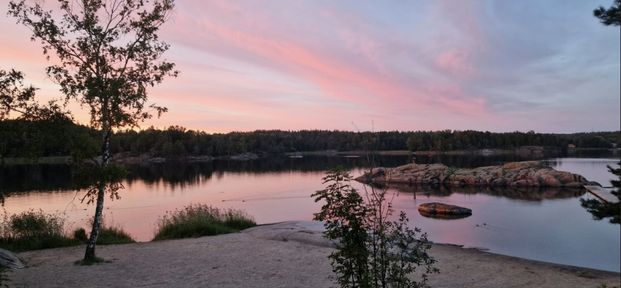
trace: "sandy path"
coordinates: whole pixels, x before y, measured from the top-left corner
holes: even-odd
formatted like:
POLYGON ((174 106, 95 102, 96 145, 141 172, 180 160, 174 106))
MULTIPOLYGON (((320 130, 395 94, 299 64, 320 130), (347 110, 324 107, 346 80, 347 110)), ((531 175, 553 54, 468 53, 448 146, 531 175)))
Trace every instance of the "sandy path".
MULTIPOLYGON (((91 266, 79 266, 72 263, 82 257, 84 247, 76 247, 27 252, 19 254, 29 267, 9 273, 11 287, 335 287, 328 257, 332 250, 330 243, 321 237, 315 224, 297 222, 287 222, 275 225, 261 226, 239 233, 209 237, 122 245, 100 246, 97 254, 110 262, 91 266)), ((430 277, 431 287, 596 287, 601 284, 621 286, 620 274, 550 264, 494 254, 447 245, 435 245, 431 253, 437 260, 441 273, 430 277)))

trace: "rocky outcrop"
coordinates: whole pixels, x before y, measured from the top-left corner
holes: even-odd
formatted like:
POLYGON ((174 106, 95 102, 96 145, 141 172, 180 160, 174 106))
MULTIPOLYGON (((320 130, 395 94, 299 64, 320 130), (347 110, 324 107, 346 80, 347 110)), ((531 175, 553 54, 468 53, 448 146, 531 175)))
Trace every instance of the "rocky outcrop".
POLYGON ((431 203, 425 203, 418 206, 418 210, 421 215, 426 217, 439 218, 451 219, 462 218, 472 215, 472 210, 470 209, 454 205, 447 204, 441 203, 433 202, 431 203))
POLYGON ((553 187, 580 188, 584 185, 590 183, 580 175, 556 170, 537 161, 527 161, 525 162, 512 162, 497 166, 489 166, 470 169, 460 169, 452 168, 442 164, 409 164, 393 168, 375 168, 356 179, 361 182, 368 183, 422 185, 442 185, 450 187, 464 187, 468 186, 493 187, 553 187))

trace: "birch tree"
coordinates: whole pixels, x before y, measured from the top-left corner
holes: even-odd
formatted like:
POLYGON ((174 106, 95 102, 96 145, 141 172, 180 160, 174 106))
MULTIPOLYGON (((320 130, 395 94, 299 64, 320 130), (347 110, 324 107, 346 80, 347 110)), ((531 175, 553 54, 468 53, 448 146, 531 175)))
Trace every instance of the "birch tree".
POLYGON ((31 40, 39 42, 50 64, 46 69, 48 76, 58 84, 67 101, 74 100, 90 111, 90 125, 101 131, 101 146, 97 161, 96 182, 87 195, 96 203, 91 233, 86 248, 84 261, 95 261, 95 248, 102 220, 105 195, 121 188, 118 178, 110 175, 110 140, 115 129, 137 127, 142 121, 165 112, 166 108, 148 103, 148 89, 160 83, 167 77, 177 75, 174 64, 162 59, 163 54, 170 46, 158 38, 160 28, 169 18, 174 5, 174 0, 59 0, 46 2, 57 6, 50 10, 39 1, 22 0, 9 2, 9 14, 32 31, 31 40))

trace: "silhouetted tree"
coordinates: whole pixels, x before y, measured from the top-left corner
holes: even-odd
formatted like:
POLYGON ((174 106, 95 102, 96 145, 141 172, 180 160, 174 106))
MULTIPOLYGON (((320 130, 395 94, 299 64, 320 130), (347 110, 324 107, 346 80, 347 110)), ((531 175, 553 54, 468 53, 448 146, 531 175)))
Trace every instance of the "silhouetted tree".
POLYGON ((617 26, 621 25, 621 0, 614 0, 614 1, 611 7, 607 9, 601 6, 593 11, 594 16, 600 19, 601 23, 608 26, 610 25, 617 26))
POLYGON ((101 148, 96 170, 97 180, 94 188, 89 190, 91 197, 96 199, 96 207, 91 234, 85 251, 85 260, 95 260, 95 247, 101 223, 105 192, 110 192, 112 196, 121 187, 109 165, 110 153, 110 140, 114 129, 137 126, 140 122, 151 117, 153 112, 162 113, 167 109, 155 105, 145 106, 147 101, 147 88, 158 84, 167 76, 176 76, 173 63, 158 60, 170 46, 159 40, 158 33, 160 26, 167 20, 169 13, 173 8, 173 0, 85 0, 79 1, 57 0, 61 16, 56 13, 44 9, 40 3, 28 4, 23 0, 9 2, 9 14, 17 18, 18 22, 30 28, 32 32, 31 40, 40 42, 46 55, 53 53, 57 62, 46 69, 48 75, 59 84, 67 100, 73 99, 90 109, 91 125, 101 132, 101 148))
POLYGON ((35 98, 35 92, 37 89, 32 86, 27 86, 23 84, 24 76, 22 72, 12 69, 8 71, 0 69, 0 121, 9 118, 11 113, 15 114, 16 118, 34 120, 45 120, 55 118, 62 118, 71 119, 70 114, 66 111, 62 111, 61 107, 54 101, 51 101, 44 105, 37 102, 35 98))
POLYGON ((595 199, 580 199, 582 206, 587 209, 588 212, 592 214, 594 219, 600 220, 602 219, 609 218, 610 223, 621 224, 620 220, 621 208, 620 180, 621 174, 621 162, 619 162, 620 168, 615 168, 608 166, 608 171, 616 176, 616 179, 610 181, 614 189, 610 192, 617 197, 617 203, 611 203, 605 202, 595 199))
MULTIPOLYGON (((619 162, 620 168, 614 168, 607 165, 609 172, 616 176, 616 179, 610 181, 614 189, 610 192, 617 197, 617 203, 610 203, 604 202, 594 199, 581 199, 581 205, 587 209, 592 214, 594 218, 600 220, 606 218, 611 218, 608 220, 612 223, 621 224, 620 220, 621 208, 621 196, 619 188, 620 187, 621 171, 621 162, 619 162)), ((610 25, 617 26, 621 25, 621 12, 620 8, 621 4, 621 0, 615 0, 611 7, 607 9, 601 6, 597 9, 593 11, 595 17, 599 18, 601 23, 608 26, 610 25)))
POLYGON ((11 112, 25 113, 34 105, 35 88, 32 86, 25 86, 23 83, 23 75, 21 72, 13 70, 8 71, 0 70, 0 120, 7 118, 11 112))

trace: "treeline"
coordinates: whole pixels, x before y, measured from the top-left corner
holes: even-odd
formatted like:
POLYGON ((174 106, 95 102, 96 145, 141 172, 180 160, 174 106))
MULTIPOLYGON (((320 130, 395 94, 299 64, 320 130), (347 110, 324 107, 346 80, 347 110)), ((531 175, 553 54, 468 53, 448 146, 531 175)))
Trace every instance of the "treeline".
MULTIPOLYGON (((362 150, 410 150, 414 151, 429 150, 508 149, 524 146, 541 146, 557 148, 564 151, 571 144, 578 148, 606 148, 619 147, 621 136, 619 132, 601 132, 562 134, 545 134, 530 132, 520 132, 498 133, 474 131, 428 131, 406 132, 395 131, 373 132, 361 132, 314 130, 288 131, 274 130, 262 130, 251 132, 234 132, 223 134, 212 134, 176 126, 163 130, 151 128, 139 131, 128 130, 116 132, 111 141, 111 152, 135 156, 146 154, 159 157, 180 157, 192 155, 202 155, 219 156, 240 154, 245 152, 262 153, 274 153, 333 150, 343 151, 362 150)), ((77 125, 66 118, 41 121, 11 120, 0 121, 0 157, 30 157, 72 155, 77 153, 85 155, 97 151, 100 141, 97 131, 82 125, 77 125)))
POLYGON ((199 131, 189 130, 177 126, 173 126, 165 130, 147 129, 139 132, 133 131, 127 131, 116 134, 111 144, 112 151, 116 153, 123 152, 128 152, 134 155, 147 153, 157 156, 208 155, 214 156, 233 155, 247 152, 260 153, 282 153, 287 152, 332 150, 345 151, 370 149, 379 150, 407 150, 406 142, 409 134, 405 132, 380 132, 374 133, 366 132, 358 133, 343 131, 311 130, 293 131, 267 130, 260 130, 252 132, 234 132, 223 134, 211 134, 199 131))
POLYGON ((30 158, 48 156, 75 156, 79 154, 90 155, 96 150, 99 144, 97 137, 97 131, 88 127, 76 124, 69 119, 60 115, 44 120, 37 121, 19 120, 6 120, 0 121, 0 158, 5 157, 26 157, 30 158))
POLYGON ((537 133, 530 131, 525 133, 521 132, 498 133, 475 131, 453 131, 448 130, 434 132, 428 131, 410 132, 407 141, 407 148, 413 151, 428 150, 437 150, 442 151, 475 149, 496 148, 500 149, 507 148, 515 148, 523 146, 533 146, 554 147, 563 150, 572 145, 578 148, 608 148, 619 147, 621 136, 621 132, 600 132, 561 134, 537 133))
POLYGON ((213 156, 232 155, 248 152, 261 153, 281 153, 288 152, 334 150, 342 151, 365 150, 385 151, 390 150, 401 150, 422 151, 433 150, 440 151, 494 148, 501 149, 509 149, 524 146, 540 146, 557 148, 564 151, 571 144, 578 148, 612 148, 620 142, 620 132, 605 132, 562 134, 543 134, 531 132, 524 133, 520 132, 498 133, 471 131, 430 131, 408 132, 393 131, 375 132, 359 132, 316 130, 286 131, 274 130, 262 130, 251 132, 235 132, 224 134, 210 134, 203 132, 185 129, 176 125, 166 130, 149 129, 138 132, 134 131, 125 131, 116 135, 111 147, 115 153, 126 152, 137 155, 146 153, 157 156, 209 155, 213 156))

